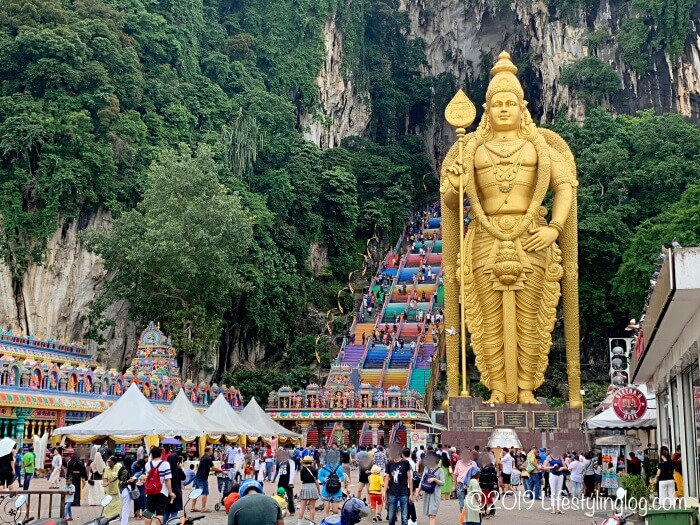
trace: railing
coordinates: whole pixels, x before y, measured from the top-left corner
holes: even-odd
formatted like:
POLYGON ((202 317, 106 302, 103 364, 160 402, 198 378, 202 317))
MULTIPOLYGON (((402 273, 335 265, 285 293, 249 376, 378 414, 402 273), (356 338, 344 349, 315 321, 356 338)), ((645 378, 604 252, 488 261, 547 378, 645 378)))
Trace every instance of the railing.
POLYGON ((433 360, 429 379, 425 394, 424 400, 426 411, 428 414, 432 413, 433 407, 433 394, 435 386, 439 379, 440 373, 440 366, 444 359, 445 349, 445 332, 444 326, 439 335, 438 344, 433 360))
MULTIPOLYGON (((65 509, 65 498, 68 491, 60 490, 31 490, 27 491, 19 490, 11 490, 2 494, 1 498, 9 497, 14 499, 16 496, 25 495, 28 499, 22 510, 26 517, 31 516, 36 519, 55 517, 63 518, 65 509)), ((9 502, 11 506, 14 506, 13 502, 9 502)), ((6 509, 6 504, 2 506, 6 509)), ((4 517, 0 516, 5 522, 4 517)))

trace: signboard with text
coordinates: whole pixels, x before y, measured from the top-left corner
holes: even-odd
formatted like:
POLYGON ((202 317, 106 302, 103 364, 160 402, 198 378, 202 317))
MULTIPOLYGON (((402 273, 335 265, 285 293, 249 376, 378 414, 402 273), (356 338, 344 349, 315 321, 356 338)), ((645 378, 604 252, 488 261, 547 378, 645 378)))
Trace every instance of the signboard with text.
POLYGON ((473 411, 472 414, 472 428, 492 428, 496 427, 497 423, 496 418, 496 411, 473 411))
POLYGON ((617 417, 625 421, 635 421, 643 417, 647 410, 647 401, 646 396, 642 391, 635 387, 625 387, 618 390, 613 397, 612 404, 613 410, 617 417))

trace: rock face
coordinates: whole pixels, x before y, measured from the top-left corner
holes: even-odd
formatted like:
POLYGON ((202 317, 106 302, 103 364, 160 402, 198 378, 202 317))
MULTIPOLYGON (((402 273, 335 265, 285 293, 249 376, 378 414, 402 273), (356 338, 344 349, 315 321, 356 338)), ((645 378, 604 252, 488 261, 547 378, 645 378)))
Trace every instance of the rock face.
POLYGON ((355 92, 353 80, 349 73, 342 71, 343 55, 343 35, 336 25, 335 15, 328 15, 323 32, 325 47, 324 65, 316 78, 318 93, 318 103, 315 113, 300 114, 300 122, 306 139, 325 149, 339 146, 342 139, 349 136, 362 135, 367 127, 371 116, 368 104, 368 94, 355 92))
MULTIPOLYGON (((62 223, 48 242, 44 260, 41 264, 32 263, 13 283, 11 271, 6 265, 0 265, 0 326, 38 335, 69 341, 82 341, 88 328, 85 318, 91 305, 99 291, 99 284, 105 276, 102 260, 96 255, 87 251, 80 237, 80 231, 110 228, 112 219, 108 211, 100 210, 74 221, 62 223)), ((111 306, 106 313, 107 317, 114 320, 114 325, 106 331, 106 359, 103 365, 119 368, 130 357, 134 348, 137 326, 127 318, 128 304, 118 303, 111 306)))
MULTIPOLYGON (((634 113, 639 110, 652 108, 659 113, 674 111, 696 121, 700 119, 700 5, 696 5, 692 15, 692 28, 687 39, 683 56, 673 61, 668 53, 658 52, 652 56, 650 72, 641 77, 624 62, 621 49, 614 39, 623 20, 630 15, 630 2, 622 0, 601 0, 597 8, 587 13, 581 9, 564 18, 550 11, 546 2, 534 0, 513 0, 509 3, 495 0, 401 0, 401 8, 407 12, 411 22, 412 36, 425 40, 427 64, 425 74, 435 76, 447 72, 455 76, 460 86, 468 85, 482 74, 482 56, 489 55, 492 63, 501 49, 509 50, 516 62, 529 62, 528 71, 521 71, 521 77, 529 94, 529 106, 534 116, 539 116, 544 120, 551 119, 560 106, 568 107, 569 117, 582 118, 584 107, 559 80, 563 68, 584 57, 594 55, 611 65, 621 77, 621 89, 606 102, 617 113, 634 113), (589 47, 590 34, 598 29, 609 32, 608 42, 594 48, 589 47)), ((453 140, 450 130, 443 129, 443 117, 438 109, 425 134, 429 149, 437 162, 453 140)))

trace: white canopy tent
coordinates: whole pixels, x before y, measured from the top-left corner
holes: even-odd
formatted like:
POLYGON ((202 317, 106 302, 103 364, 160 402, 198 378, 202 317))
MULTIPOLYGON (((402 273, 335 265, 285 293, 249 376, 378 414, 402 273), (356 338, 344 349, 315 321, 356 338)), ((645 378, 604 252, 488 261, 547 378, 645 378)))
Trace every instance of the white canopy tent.
MULTIPOLYGON (((227 434, 225 424, 218 423, 202 414, 192 405, 182 388, 173 401, 164 413, 167 417, 176 422, 200 430, 200 434, 204 434, 213 440, 218 440, 222 435, 227 434)), ((190 435, 180 434, 185 441, 193 441, 198 435, 190 435)))
POLYGON ((225 430, 225 435, 228 440, 234 440, 240 437, 246 437, 254 441, 261 437, 268 438, 272 436, 268 433, 244 420, 230 405, 222 393, 220 394, 205 412, 204 416, 222 426, 225 430))
POLYGON ((271 437, 276 436, 283 438, 282 441, 289 440, 300 440, 302 436, 285 428, 269 416, 259 405, 254 397, 253 397, 242 411, 241 415, 246 422, 267 434, 271 437))
POLYGON ((143 395, 136 384, 132 384, 122 396, 110 407, 102 413, 85 422, 74 425, 54 429, 54 435, 67 435, 71 440, 81 443, 89 442, 98 437, 109 437, 115 441, 125 443, 138 441, 146 436, 165 436, 169 437, 187 435, 196 437, 202 435, 202 430, 172 420, 158 411, 143 395))
POLYGON ((656 398, 654 394, 650 394, 645 385, 635 385, 638 389, 644 393, 647 400, 647 409, 645 414, 639 419, 632 421, 623 420, 618 417, 612 407, 606 409, 600 413, 586 420, 584 424, 587 430, 603 429, 618 430, 653 429, 657 427, 656 398))

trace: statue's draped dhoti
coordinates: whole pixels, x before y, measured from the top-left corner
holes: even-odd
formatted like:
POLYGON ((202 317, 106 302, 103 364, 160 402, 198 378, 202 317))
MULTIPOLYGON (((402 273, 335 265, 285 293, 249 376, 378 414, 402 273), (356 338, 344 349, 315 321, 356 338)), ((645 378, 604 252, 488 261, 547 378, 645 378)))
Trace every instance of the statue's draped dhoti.
MULTIPOLYGON (((464 293, 465 317, 482 382, 488 389, 505 394, 504 402, 517 403, 519 390, 533 391, 543 383, 548 361, 548 354, 552 343, 551 332, 556 321, 556 307, 560 294, 559 281, 563 274, 560 251, 556 244, 544 250, 526 253, 521 246, 539 226, 546 226, 545 217, 541 216, 532 222, 522 235, 511 242, 503 242, 493 237, 476 221, 472 222, 465 238, 464 293), (511 276, 503 279, 504 274, 511 276)), ((488 218, 491 224, 504 234, 509 234, 526 219, 525 215, 495 215, 488 218)))

